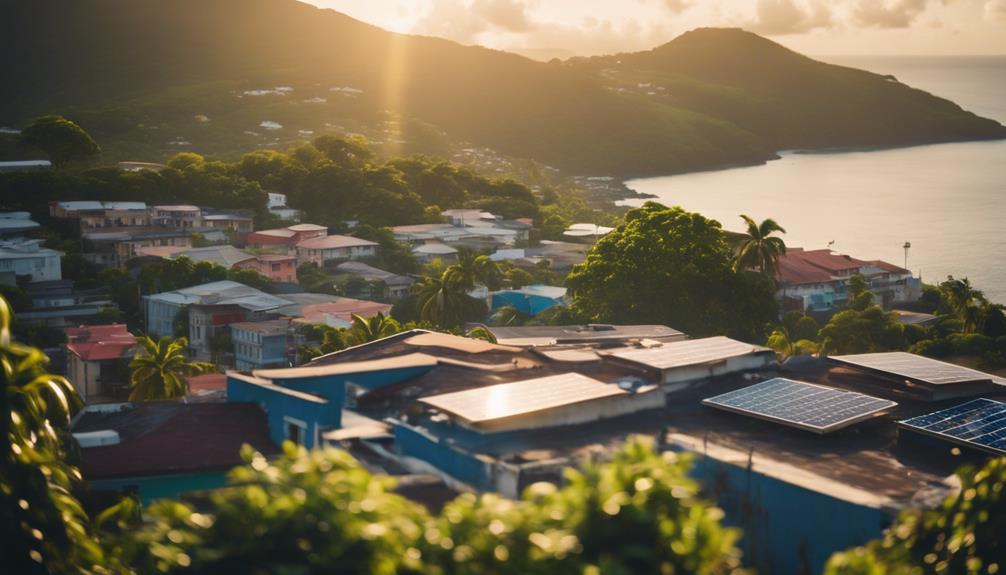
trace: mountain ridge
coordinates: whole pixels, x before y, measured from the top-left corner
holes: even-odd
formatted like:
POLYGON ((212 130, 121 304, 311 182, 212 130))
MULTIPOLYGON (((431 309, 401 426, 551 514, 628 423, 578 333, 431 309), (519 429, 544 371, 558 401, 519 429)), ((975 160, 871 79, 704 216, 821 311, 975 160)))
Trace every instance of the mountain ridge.
POLYGON ((257 147, 283 146, 322 133, 362 132, 392 152, 445 154, 466 146, 490 148, 510 157, 533 159, 574 173, 618 175, 668 174, 726 165, 764 162, 781 149, 888 146, 1006 137, 1006 128, 941 99, 868 72, 818 62, 756 35, 736 29, 697 29, 648 51, 540 63, 520 55, 436 38, 390 33, 340 13, 290 0, 40 0, 29 3, 5 0, 0 4, 12 17, 0 25, 0 82, 20 88, 0 93, 0 125, 23 125, 32 115, 66 113, 92 132, 113 159, 161 159, 184 149, 225 157, 257 147))

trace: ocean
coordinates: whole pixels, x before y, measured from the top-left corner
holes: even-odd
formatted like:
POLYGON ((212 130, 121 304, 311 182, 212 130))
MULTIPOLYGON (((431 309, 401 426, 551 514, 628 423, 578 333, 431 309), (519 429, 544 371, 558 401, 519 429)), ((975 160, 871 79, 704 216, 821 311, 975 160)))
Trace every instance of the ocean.
MULTIPOLYGON (((928 283, 937 283, 948 276, 967 277, 993 301, 1006 304, 1006 141, 930 145, 874 151, 830 153, 782 153, 782 158, 764 165, 626 181, 629 189, 655 195, 662 204, 677 205, 720 221, 726 229, 742 230, 741 213, 757 220, 772 217, 786 229, 786 245, 811 249, 828 247, 861 259, 881 259, 900 265, 906 264, 905 242, 910 242, 906 265, 928 283)), ((954 101, 968 111, 1006 123, 1006 57, 831 56, 817 59, 895 76, 904 83, 954 101)), ((632 199, 621 203, 639 206, 644 200, 632 199)))

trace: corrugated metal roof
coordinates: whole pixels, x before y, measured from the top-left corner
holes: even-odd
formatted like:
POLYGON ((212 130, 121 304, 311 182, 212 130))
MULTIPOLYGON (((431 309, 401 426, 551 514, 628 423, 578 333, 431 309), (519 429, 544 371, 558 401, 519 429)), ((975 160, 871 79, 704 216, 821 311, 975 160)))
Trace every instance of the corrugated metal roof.
POLYGON ((769 351, 768 349, 721 336, 667 343, 659 347, 644 349, 629 349, 610 353, 610 356, 649 367, 663 370, 720 361, 757 352, 769 351))
POLYGON ((558 375, 514 382, 422 398, 420 401, 434 408, 453 414, 470 422, 484 422, 544 411, 570 405, 628 394, 616 385, 608 384, 577 373, 558 375))
POLYGON ((828 358, 840 363, 904 377, 935 385, 941 385, 976 382, 992 381, 993 376, 987 373, 905 352, 885 352, 881 353, 856 354, 833 356, 828 358))
POLYGON ((253 376, 272 381, 290 379, 311 378, 353 374, 405 368, 434 368, 438 363, 437 358, 423 353, 413 353, 389 358, 354 362, 335 363, 323 365, 286 368, 253 370, 253 376))

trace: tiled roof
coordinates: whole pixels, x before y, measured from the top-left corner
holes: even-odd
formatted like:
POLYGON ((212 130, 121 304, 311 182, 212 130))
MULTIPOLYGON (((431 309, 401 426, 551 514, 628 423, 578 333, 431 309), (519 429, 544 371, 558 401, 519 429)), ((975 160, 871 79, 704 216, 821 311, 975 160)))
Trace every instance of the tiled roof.
POLYGON ((85 413, 73 428, 74 433, 107 430, 115 430, 121 439, 119 444, 81 449, 81 469, 85 478, 94 479, 205 472, 229 469, 242 463, 239 452, 245 442, 265 454, 277 453, 279 449, 270 439, 265 413, 257 404, 232 402, 220 403, 142 402, 124 411, 112 413, 85 413))
POLYGON ((70 327, 64 329, 68 339, 67 350, 86 361, 98 361, 130 357, 130 352, 135 345, 135 338, 128 330, 126 324, 113 324, 109 325, 101 325, 70 327))

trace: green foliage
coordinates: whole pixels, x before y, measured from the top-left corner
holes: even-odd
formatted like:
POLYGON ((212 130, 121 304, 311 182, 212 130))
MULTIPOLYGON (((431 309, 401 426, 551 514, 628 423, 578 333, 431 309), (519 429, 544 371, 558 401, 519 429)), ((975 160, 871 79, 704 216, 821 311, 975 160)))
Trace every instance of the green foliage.
POLYGON ((348 346, 358 345, 378 340, 393 335, 402 331, 401 325, 393 318, 379 313, 369 319, 356 314, 352 314, 352 325, 343 336, 342 340, 348 346))
POLYGON ((469 284, 462 270, 456 266, 451 266, 438 276, 426 276, 415 287, 418 300, 420 320, 437 327, 447 329, 456 328, 467 319, 478 319, 485 316, 485 304, 468 296, 469 284))
POLYGON ((385 476, 374 476, 345 452, 326 450, 307 451, 286 442, 282 456, 272 461, 246 447, 241 454, 247 463, 229 473, 229 487, 212 492, 207 512, 201 513, 185 504, 167 500, 156 503, 147 510, 148 521, 138 532, 126 534, 122 541, 126 561, 140 573, 288 573, 311 574, 333 573, 390 575, 420 572, 423 558, 417 547, 424 532, 425 514, 420 506, 390 492, 393 480, 385 476))
POLYGON ((482 340, 493 344, 497 343, 497 339, 490 330, 483 326, 478 326, 468 331, 465 336, 469 338, 482 340))
POLYGON ((896 523, 886 531, 882 539, 835 555, 829 561, 825 570, 825 575, 937 575, 950 574, 975 575, 1001 572, 1006 565, 1006 556, 1003 551, 1006 516, 1002 511, 1006 503, 1006 458, 991 459, 980 469, 965 467, 957 471, 961 488, 935 509, 922 511, 912 509, 903 512, 896 523))
POLYGON ((188 340, 184 337, 172 340, 168 337, 163 337, 156 341, 147 336, 137 337, 137 351, 129 366, 131 373, 131 384, 130 401, 145 401, 182 398, 189 392, 186 377, 211 372, 216 368, 211 364, 189 361, 186 355, 188 340))
POLYGON ((781 238, 773 236, 774 233, 786 233, 784 229, 772 219, 766 219, 759 224, 747 215, 740 215, 746 225, 745 238, 740 242, 734 268, 738 271, 752 269, 757 269, 760 273, 765 274, 772 278, 776 275, 779 258, 786 254, 786 245, 781 238))
POLYGON ((843 310, 834 315, 831 319, 820 331, 820 336, 824 350, 831 354, 850 354, 879 352, 901 350, 905 348, 907 343, 904 336, 904 327, 894 313, 886 312, 879 306, 872 305, 861 310, 854 308, 843 310))
POLYGON ((55 166, 62 167, 73 161, 98 155, 102 150, 88 133, 75 123, 60 116, 44 116, 34 120, 21 131, 20 138, 22 145, 40 149, 46 153, 55 166))
POLYGON ((723 237, 719 223, 676 207, 670 209, 649 201, 642 208, 630 210, 621 226, 598 241, 588 254, 585 262, 574 267, 566 282, 573 294, 573 308, 576 313, 597 322, 636 323, 659 323, 669 325, 693 335, 731 334, 748 337, 775 318, 776 309, 771 286, 756 274, 739 274, 734 272, 732 254, 723 237))
POLYGON ((518 502, 494 494, 462 495, 447 505, 438 517, 431 517, 423 508, 391 493, 392 479, 373 475, 345 452, 330 450, 307 451, 286 442, 283 455, 273 462, 247 448, 243 453, 247 464, 230 472, 229 486, 211 493, 207 508, 198 510, 181 503, 162 501, 148 508, 148 520, 140 529, 125 533, 121 541, 124 559, 142 573, 211 573, 250 572, 320 574, 336 569, 341 573, 425 573, 434 575, 497 574, 669 573, 740 574, 740 552, 735 545, 740 532, 719 526, 722 512, 698 498, 698 485, 687 476, 689 458, 671 453, 657 453, 649 441, 637 437, 629 441, 609 463, 586 463, 582 470, 568 470, 564 487, 541 483, 531 486, 518 502))
POLYGON ((81 481, 79 470, 67 463, 70 418, 81 408, 81 402, 72 386, 65 378, 46 372, 48 358, 38 349, 12 341, 10 330, 12 312, 4 299, 0 298, 0 366, 2 370, 0 401, 0 516, 4 517, 0 524, 0 562, 5 572, 30 575, 56 573, 101 572, 105 561, 86 514, 72 493, 81 481))

